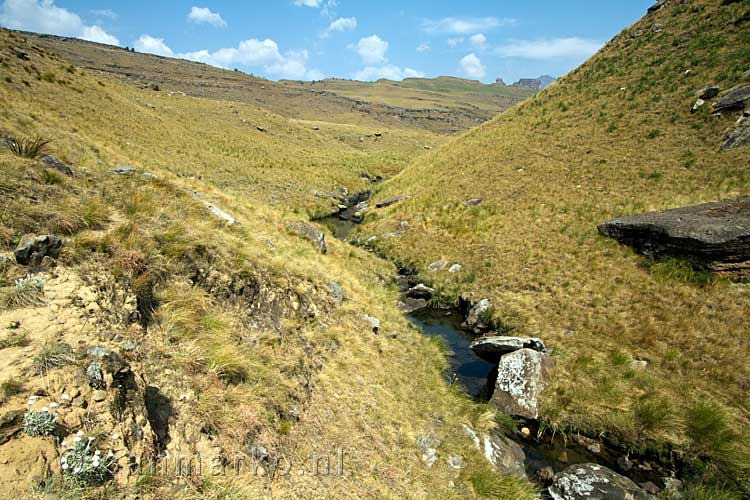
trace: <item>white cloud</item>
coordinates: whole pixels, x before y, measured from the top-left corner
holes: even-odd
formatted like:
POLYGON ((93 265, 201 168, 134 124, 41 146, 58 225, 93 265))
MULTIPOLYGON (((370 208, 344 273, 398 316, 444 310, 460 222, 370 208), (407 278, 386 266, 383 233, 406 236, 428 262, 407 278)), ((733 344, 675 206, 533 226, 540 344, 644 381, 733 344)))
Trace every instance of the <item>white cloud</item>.
POLYGON ((227 25, 226 21, 222 18, 220 14, 211 11, 209 8, 193 6, 188 16, 188 21, 198 24, 202 23, 209 24, 215 27, 220 28, 226 27, 227 25))
POLYGON ((483 34, 479 33, 470 37, 469 39, 472 46, 478 50, 482 50, 486 48, 487 44, 487 37, 483 34))
POLYGON ((294 4, 298 6, 303 6, 317 8, 321 6, 322 2, 322 0, 294 0, 294 4))
POLYGON ((263 40, 251 39, 243 41, 236 47, 222 48, 212 52, 205 50, 182 53, 176 53, 167 45, 163 39, 144 34, 134 43, 134 47, 137 51, 147 53, 190 60, 228 69, 240 66, 259 68, 267 75, 280 78, 294 79, 318 80, 323 78, 323 74, 316 70, 307 69, 309 55, 306 50, 298 51, 288 51, 282 54, 276 42, 269 39, 263 40))
POLYGON ((109 34, 99 26, 86 25, 78 15, 66 9, 56 6, 53 0, 5 0, 0 9, 0 25, 13 29, 24 30, 71 37, 75 37, 97 42, 115 45, 119 45, 117 38, 109 34))
POLYGON ((382 66, 368 66, 359 71, 354 74, 354 79, 361 81, 375 81, 381 79, 398 80, 402 80, 405 78, 420 78, 426 76, 422 72, 409 68, 404 68, 402 69, 394 65, 386 65, 382 66))
POLYGON ((172 57, 174 53, 171 48, 166 45, 163 39, 153 37, 147 34, 143 34, 134 43, 133 48, 139 52, 140 52, 158 55, 168 57, 172 57))
POLYGON ((352 17, 350 18, 339 18, 331 22, 329 26, 322 35, 324 38, 328 36, 333 32, 337 32, 352 31, 356 29, 358 23, 356 17, 352 17))
POLYGON ((462 58, 460 62, 460 72, 464 75, 471 78, 480 79, 484 77, 486 73, 486 69, 474 52, 462 58))
POLYGON ((568 38, 547 39, 539 40, 518 40, 497 48, 495 52, 502 57, 511 57, 529 59, 576 58, 586 58, 592 55, 602 47, 603 43, 597 41, 584 39, 576 37, 570 37, 568 38))
POLYGON ((116 13, 113 10, 109 9, 96 9, 91 11, 91 13, 97 17, 103 18, 107 18, 111 20, 116 20, 118 17, 116 13))
POLYGON ((447 41, 448 46, 452 48, 454 48, 462 44, 464 44, 463 43, 465 39, 462 37, 457 37, 455 38, 449 38, 447 41))
POLYGON ((389 46, 388 42, 383 40, 376 35, 372 35, 372 36, 360 39, 356 46, 356 49, 360 57, 365 65, 372 66, 386 63, 387 59, 385 56, 389 46))
POLYGON ((421 43, 415 50, 419 53, 423 53, 428 52, 432 49, 431 48, 430 44, 425 42, 426 43, 421 43))
POLYGON ((99 43, 111 45, 119 45, 119 40, 115 37, 111 35, 106 32, 99 26, 85 26, 80 36, 82 39, 99 43))
POLYGON ((422 29, 427 32, 434 33, 444 33, 462 35, 468 35, 486 32, 498 27, 515 25, 517 21, 511 18, 505 18, 499 19, 495 17, 471 18, 448 17, 436 20, 430 19, 424 20, 422 24, 422 29))

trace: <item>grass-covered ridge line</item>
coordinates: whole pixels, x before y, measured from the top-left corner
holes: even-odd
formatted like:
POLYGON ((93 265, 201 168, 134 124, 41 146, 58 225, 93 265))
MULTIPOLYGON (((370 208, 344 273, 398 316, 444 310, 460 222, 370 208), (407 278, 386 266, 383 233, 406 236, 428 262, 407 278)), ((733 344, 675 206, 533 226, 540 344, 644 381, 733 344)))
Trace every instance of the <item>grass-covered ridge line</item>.
POLYGON ((747 1, 723 5, 718 0, 673 1, 622 32, 585 64, 531 99, 421 158, 383 186, 376 199, 407 193, 413 198, 367 218, 363 238, 391 231, 403 221, 410 227, 401 237, 380 241, 380 249, 414 265, 450 297, 491 298, 498 321, 519 334, 541 337, 552 349, 556 364, 544 397, 545 419, 557 429, 601 433, 637 448, 671 446, 697 463, 712 463, 696 473, 707 481, 729 481, 737 496, 747 495, 749 410, 746 384, 750 375, 747 312, 750 308, 750 290, 746 284, 705 277, 677 262, 654 265, 597 233, 596 224, 619 216, 748 195, 750 187, 746 149, 720 151, 724 131, 738 120, 736 112, 712 117, 709 104, 693 114, 689 113, 699 89, 716 84, 724 91, 750 81, 750 61, 747 1), (465 270, 459 275, 428 272, 427 265, 440 259, 463 264, 465 270), (703 432, 694 420, 711 419, 721 431, 703 432), (649 361, 645 371, 632 369, 632 359, 649 361), (481 206, 464 206, 464 200, 482 198, 481 206), (722 444, 731 441, 737 446, 728 452, 722 444))

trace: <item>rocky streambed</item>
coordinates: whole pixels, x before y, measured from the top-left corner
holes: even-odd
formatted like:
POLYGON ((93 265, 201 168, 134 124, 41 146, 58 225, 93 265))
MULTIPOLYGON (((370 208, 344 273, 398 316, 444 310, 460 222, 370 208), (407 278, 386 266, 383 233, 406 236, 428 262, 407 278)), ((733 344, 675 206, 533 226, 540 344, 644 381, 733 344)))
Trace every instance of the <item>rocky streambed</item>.
MULTIPOLYGON (((500 472, 525 476, 542 486, 544 498, 573 500, 587 498, 618 499, 650 499, 664 492, 678 492, 682 483, 676 476, 682 465, 651 456, 637 456, 605 439, 559 433, 545 432, 539 417, 539 397, 543 390, 547 370, 551 363, 550 354, 542 339, 503 336, 495 334, 485 322, 485 311, 492 307, 488 300, 483 300, 473 304, 461 299, 459 308, 433 308, 430 304, 435 291, 407 270, 401 270, 395 281, 401 293, 399 306, 410 322, 426 336, 440 339, 445 347, 449 363, 445 376, 449 384, 458 384, 467 396, 478 402, 486 403, 512 418, 515 428, 502 433, 481 436, 467 426, 466 432, 485 456, 500 472)), ((317 220, 330 228, 338 239, 349 241, 350 232, 361 222, 368 207, 369 192, 351 196, 338 212, 317 220)))

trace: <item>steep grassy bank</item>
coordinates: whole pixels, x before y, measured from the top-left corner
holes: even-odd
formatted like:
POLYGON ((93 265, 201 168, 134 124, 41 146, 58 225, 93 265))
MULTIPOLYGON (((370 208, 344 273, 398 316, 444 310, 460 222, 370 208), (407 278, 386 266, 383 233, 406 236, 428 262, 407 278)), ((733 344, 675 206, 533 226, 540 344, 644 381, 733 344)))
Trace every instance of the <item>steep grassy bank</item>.
POLYGON ((2 249, 0 284, 3 366, 0 370, 3 415, 23 410, 32 391, 60 404, 60 439, 13 435, 1 446, 0 483, 8 494, 28 498, 35 483, 37 497, 74 498, 309 498, 313 496, 371 498, 533 498, 528 482, 496 474, 463 431, 462 423, 484 430, 495 424, 484 408, 471 404, 443 381, 444 356, 439 348, 408 326, 397 308, 392 266, 360 250, 332 240, 324 256, 312 244, 287 232, 285 225, 331 205, 313 192, 331 192, 338 183, 354 191, 369 185, 359 175, 396 172, 407 158, 438 140, 431 134, 387 129, 360 142, 368 129, 355 126, 292 121, 249 105, 138 90, 90 73, 31 45, 19 35, 1 31, 0 126, 6 135, 55 138, 48 151, 74 166, 72 179, 35 160, 0 152, 0 242, 2 249), (59 479, 60 440, 71 441, 79 430, 113 453, 120 464, 115 483, 87 490, 59 479), (236 475, 144 475, 127 478, 138 445, 140 465, 166 449, 170 457, 198 453, 221 463, 240 457, 260 466, 236 475), (80 353, 98 345, 121 354, 133 375, 132 401, 118 401, 115 389, 90 391, 80 353), (10 251, 27 232, 61 235, 64 243, 56 264, 45 262, 39 270, 15 264, 10 251), (315 455, 336 458, 339 449, 345 454, 343 474, 281 474, 263 461, 281 457, 296 465, 315 455), (426 467, 416 443, 423 435, 440 441, 436 464, 426 467), (42 452, 51 479, 26 477, 21 466, 42 452), (143 445, 121 439, 140 435, 119 418, 122 404, 134 406, 143 445), (212 215, 193 191, 234 216, 241 224, 228 226, 212 215), (448 456, 462 455, 466 465, 460 472, 448 466, 448 456), (120 163, 138 169, 131 175, 119 175, 110 171, 120 163), (364 314, 379 318, 381 326, 376 335, 364 314), (342 287, 343 303, 331 287, 332 281, 342 287), (23 280, 31 272, 38 281, 23 280), (145 410, 138 402, 145 392, 145 410))
POLYGON ((542 337, 554 351, 555 367, 545 394, 544 417, 553 428, 603 433, 637 447, 671 445, 702 466, 697 475, 707 480, 730 481, 747 495, 749 402, 748 397, 750 287, 700 275, 678 262, 651 263, 596 233, 597 223, 622 215, 750 194, 747 148, 721 152, 724 131, 736 123, 738 111, 713 117, 710 102, 691 115, 698 90, 713 84, 725 90, 750 81, 750 7, 747 2, 672 1, 621 33, 592 59, 543 92, 493 120, 421 158, 382 188, 375 200, 403 193, 413 197, 388 209, 370 211, 362 237, 391 232, 404 221, 409 229, 397 238, 381 239, 375 244, 394 257, 413 264, 450 297, 491 298, 497 325, 509 332, 542 337), (461 273, 428 272, 428 264, 441 259, 463 264, 461 273), (632 368, 632 359, 648 361, 645 371, 632 368), (465 200, 482 198, 480 206, 465 206, 465 200))

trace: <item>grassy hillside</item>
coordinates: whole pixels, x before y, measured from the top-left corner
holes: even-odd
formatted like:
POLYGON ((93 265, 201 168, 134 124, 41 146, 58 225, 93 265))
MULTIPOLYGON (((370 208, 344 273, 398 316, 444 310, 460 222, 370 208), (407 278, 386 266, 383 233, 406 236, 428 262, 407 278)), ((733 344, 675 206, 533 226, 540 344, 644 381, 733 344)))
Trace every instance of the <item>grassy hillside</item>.
POLYGON ((289 87, 313 89, 319 92, 331 93, 365 101, 399 107, 418 109, 438 109, 463 114, 470 120, 472 116, 475 124, 483 122, 533 94, 529 89, 482 84, 481 82, 452 77, 439 77, 434 79, 420 78, 410 78, 399 82, 385 79, 370 83, 348 80, 331 79, 315 82, 282 82, 289 87))
POLYGON ((697 91, 712 84, 726 90, 750 80, 750 3, 697 0, 670 2, 621 33, 589 61, 546 90, 491 121, 419 159, 383 187, 375 200, 402 193, 413 195, 411 199, 368 216, 363 237, 392 230, 404 220, 410 229, 403 236, 380 241, 379 247, 396 259, 411 263, 445 292, 446 300, 491 298, 497 325, 516 334, 539 336, 553 349, 556 364, 544 397, 545 420, 556 429, 603 433, 636 447, 672 446, 691 462, 714 462, 703 471, 734 482, 750 476, 750 447, 748 443, 750 358, 750 286, 696 273, 677 261, 654 264, 598 234, 596 224, 619 216, 750 194, 747 148, 721 152, 724 131, 735 124, 739 113, 711 116, 710 104, 691 114, 697 91), (460 274, 428 272, 427 265, 442 258, 465 266, 460 274), (644 371, 631 368, 631 359, 648 361, 644 371), (481 206, 464 206, 464 200, 482 197, 481 206))
POLYGON ((441 141, 431 133, 378 127, 383 137, 374 137, 370 127, 288 119, 248 103, 196 98, 126 86, 113 77, 85 70, 39 47, 37 41, 5 30, 0 32, 0 127, 4 136, 53 138, 49 152, 72 165, 76 177, 67 177, 35 160, 0 151, 0 314, 2 354, 0 412, 24 411, 31 392, 47 401, 60 402, 61 425, 56 432, 70 444, 79 430, 120 463, 115 482, 89 490, 59 479, 61 442, 19 434, 0 446, 0 484, 9 495, 28 499, 35 480, 37 498, 315 498, 533 498, 529 483, 495 473, 462 430, 462 423, 486 430, 494 421, 482 406, 472 404, 443 381, 444 356, 440 348, 409 326, 397 307, 393 265, 334 240, 324 256, 310 243, 287 232, 286 224, 330 207, 315 191, 330 192, 339 184, 355 191, 368 186, 361 173, 392 175, 412 156, 441 141), (251 446, 294 463, 341 449, 346 455, 344 474, 280 474, 259 459, 263 474, 179 477, 148 474, 126 480, 132 461, 144 465, 165 449, 171 457, 199 452, 218 461, 251 460, 251 446), (81 355, 96 344, 120 353, 130 367, 130 385, 110 385, 106 391, 92 391, 85 382, 90 373, 81 355), (64 245, 56 263, 43 262, 39 270, 15 264, 11 251, 22 235, 28 233, 61 235, 64 245), (423 462, 416 441, 423 436, 439 439, 438 462, 429 469, 423 462), (241 224, 225 226, 192 191, 233 215, 241 224), (446 462, 449 455, 463 455, 467 467, 456 472, 446 462), (110 172, 118 164, 137 168, 129 177, 110 172), (39 484, 38 468, 50 468, 54 478, 39 484), (377 317, 382 324, 377 336, 363 314, 377 317), (342 287, 343 302, 332 292, 331 281, 342 287))
POLYGON ((141 87, 157 85, 164 91, 185 93, 190 96, 225 100, 256 105, 280 115, 291 118, 371 126, 403 127, 446 134, 463 131, 489 119, 497 112, 504 110, 531 94, 520 90, 502 92, 498 94, 484 92, 473 95, 436 95, 426 101, 420 93, 409 93, 394 99, 392 86, 379 86, 371 89, 370 84, 356 82, 353 87, 361 91, 338 92, 324 83, 292 82, 277 83, 235 71, 221 69, 195 62, 132 52, 125 49, 76 39, 24 33, 36 45, 61 56, 78 66, 115 76, 125 82, 141 87))

